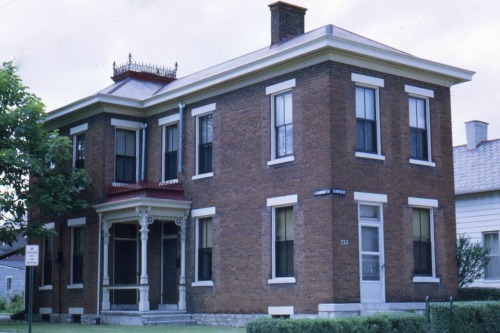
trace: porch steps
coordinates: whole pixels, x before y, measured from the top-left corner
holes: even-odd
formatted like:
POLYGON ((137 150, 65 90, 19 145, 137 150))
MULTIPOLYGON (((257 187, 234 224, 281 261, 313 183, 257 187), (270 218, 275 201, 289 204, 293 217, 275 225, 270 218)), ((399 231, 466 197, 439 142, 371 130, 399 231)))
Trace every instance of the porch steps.
POLYGON ((192 325, 196 323, 192 318, 192 316, 185 311, 173 310, 159 310, 157 311, 149 311, 148 313, 141 316, 144 326, 154 326, 185 325, 192 325))

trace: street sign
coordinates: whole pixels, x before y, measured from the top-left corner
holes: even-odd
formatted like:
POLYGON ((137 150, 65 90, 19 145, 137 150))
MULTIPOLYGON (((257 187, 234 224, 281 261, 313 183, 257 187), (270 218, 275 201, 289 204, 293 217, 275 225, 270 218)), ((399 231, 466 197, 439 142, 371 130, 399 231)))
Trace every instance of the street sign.
POLYGON ((25 265, 28 266, 38 266, 39 264, 39 245, 26 245, 25 256, 25 265))

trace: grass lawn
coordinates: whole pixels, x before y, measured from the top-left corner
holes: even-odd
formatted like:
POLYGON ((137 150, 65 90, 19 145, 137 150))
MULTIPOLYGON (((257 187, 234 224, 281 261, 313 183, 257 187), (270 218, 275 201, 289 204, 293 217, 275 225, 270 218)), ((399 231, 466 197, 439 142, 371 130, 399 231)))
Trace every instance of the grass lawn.
MULTIPOLYGON (((242 333, 246 332, 245 328, 213 327, 207 326, 125 326, 103 325, 60 324, 38 323, 33 323, 32 328, 32 333, 65 333, 67 332, 74 333, 154 333, 158 332, 167 333, 242 333)), ((0 321, 0 332, 20 332, 24 333, 28 332, 28 322, 0 321)))

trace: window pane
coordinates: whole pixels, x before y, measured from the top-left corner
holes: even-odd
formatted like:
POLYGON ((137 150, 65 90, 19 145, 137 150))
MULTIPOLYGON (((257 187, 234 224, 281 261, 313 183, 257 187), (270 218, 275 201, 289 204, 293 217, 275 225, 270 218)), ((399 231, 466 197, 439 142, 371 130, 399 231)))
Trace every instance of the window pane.
POLYGON ((212 279, 212 219, 210 218, 199 219, 199 227, 198 266, 198 280, 203 281, 212 279))
POLYGON ((294 154, 293 153, 293 125, 288 125, 285 130, 286 140, 285 150, 286 150, 285 154, 288 155, 294 154))
POLYGON ((73 254, 72 258, 73 262, 72 269, 73 267, 72 274, 72 284, 79 283, 83 283, 83 251, 82 230, 81 226, 76 228, 73 228, 73 254))
POLYGON ((290 93, 288 93, 283 96, 284 100, 285 117, 284 118, 286 124, 290 124, 293 122, 292 117, 292 94, 290 93))
POLYGON ((414 250, 414 273, 420 275, 432 275, 432 250, 430 222, 430 217, 431 209, 423 209, 413 208, 413 228, 414 250))
POLYGON ((178 149, 178 132, 177 125, 174 125, 166 127, 165 132, 166 130, 165 140, 166 140, 165 144, 165 148, 166 152, 170 152, 177 151, 178 149))
POLYGON ((409 111, 410 127, 417 127, 417 118, 416 99, 414 98, 409 98, 409 111))
POLYGON ((425 105, 425 101, 421 99, 417 99, 417 127, 421 129, 425 129, 426 127, 425 105))
POLYGON ((121 130, 116 130, 116 154, 119 155, 125 155, 125 131, 121 130))
POLYGON ((375 219, 379 219, 379 212, 380 208, 379 206, 369 205, 360 205, 360 217, 362 218, 375 219))
POLYGON ((365 93, 365 118, 370 120, 374 120, 376 119, 375 110, 375 90, 366 88, 364 89, 365 93))
POLYGON ((430 217, 428 209, 413 209, 413 233, 415 241, 431 241, 430 232, 430 217))
POLYGON ((366 281, 379 281, 380 279, 380 269, 379 256, 377 255, 362 255, 362 279, 366 281))
POLYGON ((286 277, 293 276, 293 242, 294 236, 293 213, 293 208, 291 207, 275 208, 275 231, 276 235, 275 248, 275 259, 276 277, 286 277))
POLYGON ((278 208, 275 210, 276 228, 276 240, 279 241, 294 240, 293 217, 293 207, 286 207, 284 208, 278 208))
POLYGON ((131 131, 126 131, 125 134, 125 141, 126 139, 125 146, 125 155, 130 156, 135 156, 136 154, 136 147, 135 132, 131 131))
POLYGON ((356 87, 355 93, 356 103, 356 117, 362 119, 366 118, 365 117, 365 105, 364 88, 360 87, 356 87))
POLYGON ((379 252, 379 242, 378 227, 369 227, 363 226, 361 230, 362 236, 362 251, 371 252, 379 252))

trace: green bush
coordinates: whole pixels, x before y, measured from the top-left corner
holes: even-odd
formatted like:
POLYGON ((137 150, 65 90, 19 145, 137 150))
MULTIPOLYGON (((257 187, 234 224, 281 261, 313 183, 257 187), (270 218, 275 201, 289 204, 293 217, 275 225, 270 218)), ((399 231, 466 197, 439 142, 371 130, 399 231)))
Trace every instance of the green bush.
POLYGON ((473 287, 475 288, 459 288, 459 299, 462 301, 500 301, 500 289, 494 288, 479 288, 473 287))
POLYGON ((11 313, 12 314, 16 313, 25 309, 24 298, 24 293, 20 293, 22 294, 15 294, 10 297, 10 301, 7 305, 7 312, 11 313))
POLYGON ((386 314, 379 315, 331 319, 273 319, 266 317, 248 323, 247 328, 247 333, 323 333, 373 333, 426 332, 425 328, 426 321, 425 317, 413 314, 386 314))

